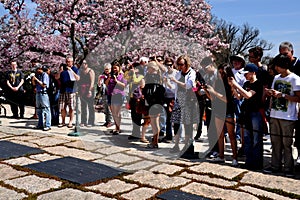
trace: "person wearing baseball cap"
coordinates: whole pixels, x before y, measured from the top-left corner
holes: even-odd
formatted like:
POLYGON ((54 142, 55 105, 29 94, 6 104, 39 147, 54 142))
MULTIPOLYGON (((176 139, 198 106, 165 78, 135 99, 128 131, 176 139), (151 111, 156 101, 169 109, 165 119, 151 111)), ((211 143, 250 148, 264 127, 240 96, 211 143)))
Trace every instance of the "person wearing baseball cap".
POLYGON ((244 152, 246 156, 245 168, 253 170, 259 170, 263 168, 263 135, 262 118, 261 114, 259 110, 262 104, 263 86, 261 82, 257 79, 256 75, 258 68, 256 65, 251 63, 246 65, 243 70, 240 70, 240 73, 244 75, 247 80, 242 87, 238 84, 234 78, 229 78, 228 81, 233 89, 234 96, 238 99, 242 99, 244 100, 241 106, 241 111, 240 122, 244 127, 244 152))
POLYGON ((254 72, 257 73, 258 72, 258 68, 255 64, 249 63, 251 64, 247 64, 243 69, 238 72, 241 74, 246 74, 250 72, 254 72))

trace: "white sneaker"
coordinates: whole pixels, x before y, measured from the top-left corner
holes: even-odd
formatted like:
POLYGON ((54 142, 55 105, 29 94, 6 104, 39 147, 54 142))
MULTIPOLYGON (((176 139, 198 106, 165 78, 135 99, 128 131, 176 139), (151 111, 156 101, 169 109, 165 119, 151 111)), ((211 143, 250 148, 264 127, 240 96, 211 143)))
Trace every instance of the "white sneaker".
POLYGON ((218 163, 224 163, 225 161, 225 159, 224 158, 216 157, 215 159, 214 157, 211 161, 211 162, 218 163))
POLYGON ((235 167, 239 165, 237 160, 235 158, 234 160, 233 158, 232 163, 231 165, 235 167))
POLYGON ((296 165, 300 165, 300 156, 299 156, 296 161, 296 165))

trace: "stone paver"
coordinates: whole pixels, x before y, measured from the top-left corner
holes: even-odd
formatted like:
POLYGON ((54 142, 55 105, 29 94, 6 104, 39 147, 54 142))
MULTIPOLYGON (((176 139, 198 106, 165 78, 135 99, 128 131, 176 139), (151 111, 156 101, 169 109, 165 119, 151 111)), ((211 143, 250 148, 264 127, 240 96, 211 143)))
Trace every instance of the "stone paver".
POLYGON ((129 150, 126 148, 114 146, 110 146, 106 148, 102 148, 95 151, 95 152, 107 155, 111 155, 112 154, 121 152, 129 150))
POLYGON ((20 200, 26 197, 28 196, 23 193, 19 193, 15 191, 5 188, 4 188, 0 186, 0 199, 3 200, 20 200))
POLYGON ((180 176, 185 178, 197 180, 197 181, 206 183, 213 184, 218 186, 229 187, 233 187, 237 185, 239 183, 234 181, 229 181, 219 178, 213 178, 209 176, 206 175, 190 174, 186 172, 183 172, 180 176))
POLYGON ((64 146, 72 147, 77 148, 84 149, 82 150, 94 151, 101 148, 106 148, 110 146, 103 143, 97 142, 84 141, 79 138, 77 141, 75 141, 68 143, 64 144, 64 146))
POLYGON ((131 171, 135 171, 139 170, 146 169, 155 165, 157 165, 157 163, 152 161, 144 160, 138 162, 137 163, 126 165, 120 168, 123 170, 131 172, 131 171))
POLYGON ((62 146, 54 146, 56 147, 52 147, 44 148, 44 150, 48 152, 56 155, 67 156, 75 157, 81 159, 88 160, 92 160, 97 159, 103 157, 103 155, 95 153, 85 151, 76 149, 74 148, 70 148, 62 146))
POLYGON ((118 193, 123 193, 127 191, 129 191, 133 189, 138 187, 138 185, 134 184, 127 183, 123 181, 118 180, 114 179, 116 180, 111 180, 106 183, 101 183, 97 185, 86 187, 87 189, 100 191, 100 192, 114 195, 118 193))
POLYGON ((27 172, 20 171, 16 170, 13 168, 7 165, 2 165, 1 163, 0 168, 0 179, 1 181, 23 176, 27 174, 27 172))
POLYGON ((123 164, 117 163, 116 163, 109 161, 101 159, 96 159, 98 160, 94 160, 93 162, 101 164, 114 168, 118 168, 123 164))
POLYGON ((91 192, 84 192, 79 190, 67 188, 68 189, 65 189, 57 191, 44 194, 37 197, 37 200, 61 200, 66 199, 73 200, 77 199, 92 200, 115 200, 112 198, 110 198, 102 196, 102 195, 91 192))
POLYGON ((152 197, 154 197, 154 196, 159 190, 151 188, 142 187, 137 189, 136 189, 128 193, 121 195, 121 197, 122 197, 129 200, 144 200, 148 199, 152 197))
POLYGON ((124 164, 126 163, 130 163, 142 160, 141 158, 127 155, 123 153, 118 153, 110 155, 104 158, 107 160, 112 161, 118 163, 124 164))
POLYGON ((225 189, 219 188, 214 186, 208 185, 201 183, 192 183, 180 189, 182 190, 182 191, 210 198, 215 199, 234 200, 232 199, 239 200, 237 199, 244 200, 258 200, 258 198, 250 194, 244 192, 234 191, 236 190, 225 189))
POLYGON ((16 139, 18 138, 15 137, 11 139, 8 139, 8 141, 18 144, 19 144, 35 148, 39 148, 40 147, 36 144, 32 143, 28 141, 21 141, 16 139))
POLYGON ((283 191, 300 195, 300 180, 296 180, 288 178, 278 176, 266 175, 261 173, 251 172, 247 172, 243 177, 240 182, 243 183, 256 185, 260 187, 278 189, 282 189, 283 191))
POLYGON ((1 140, 5 140, 5 138, 8 138, 13 136, 11 134, 7 134, 2 132, 0 132, 0 138, 1 140))
POLYGON ((32 143, 36 143, 37 145, 45 147, 54 146, 62 144, 69 142, 71 141, 66 139, 60 138, 56 138, 54 137, 50 139, 48 138, 42 138, 31 140, 32 143))
POLYGON ((40 161, 44 161, 56 159, 61 158, 60 156, 56 156, 45 153, 41 154, 38 154, 29 156, 29 158, 40 161))
POLYGON ((279 195, 271 192, 269 192, 259 189, 249 186, 242 186, 237 189, 239 189, 252 194, 255 195, 261 196, 262 197, 266 197, 276 200, 286 200, 290 199, 290 198, 282 196, 279 195))
POLYGON ((46 137, 44 136, 43 136, 39 135, 41 136, 35 135, 21 135, 23 136, 12 137, 11 139, 15 140, 19 140, 23 141, 32 142, 33 140, 40 139, 42 137, 46 137))
POLYGON ((61 182, 54 180, 52 180, 47 178, 43 178, 33 175, 29 175, 31 176, 20 177, 22 178, 17 178, 12 180, 8 180, 4 181, 4 183, 20 189, 23 189, 30 193, 37 193, 49 190, 53 188, 58 188, 61 186, 61 182))
POLYGON ((170 177, 166 175, 162 174, 155 174, 151 172, 143 170, 142 170, 130 175, 124 177, 125 179, 138 182, 142 184, 146 184, 156 188, 164 189, 168 189, 173 188, 187 184, 190 180, 185 178, 179 177, 170 177))
MULTIPOLYGON (((17 120, 9 118, 1 118, 2 123, 0 135, 0 140, 5 140, 44 150, 45 152, 18 158, 0 160, 0 199, 20 199, 35 198, 44 200, 85 199, 89 200, 100 199, 106 200, 115 199, 141 200, 146 199, 158 199, 157 195, 172 189, 175 189, 213 199, 240 199, 244 200, 253 199, 289 199, 288 196, 300 200, 300 175, 297 171, 295 179, 279 176, 267 175, 238 168, 231 167, 230 163, 220 164, 209 163, 203 159, 197 159, 192 161, 181 159, 175 154, 170 154, 169 150, 174 144, 159 143, 159 149, 145 149, 146 145, 139 142, 128 141, 127 136, 132 132, 131 119, 122 117, 122 134, 118 136, 108 135, 104 133, 108 129, 96 125, 91 128, 82 128, 80 137, 71 137, 66 135, 74 131, 67 128, 60 128, 53 126, 51 130, 47 132, 36 130, 28 130, 28 127, 35 125, 38 120, 17 120), (22 165, 56 159, 67 156, 71 156, 112 167, 126 172, 116 177, 89 184, 76 186, 68 181, 55 178, 40 177, 39 173, 33 170, 22 168, 22 165)), ((202 143, 195 143, 195 149, 197 151, 207 144, 207 139, 202 143)), ((96 113, 96 118, 99 123, 104 123, 104 114, 96 113)), ((270 157, 270 152, 264 151, 266 163, 270 157)), ((27 108, 27 116, 31 116, 34 111, 27 108)), ((226 149, 225 156, 230 156, 231 152, 226 149)), ((145 135, 150 138, 151 133, 145 135)), ((206 138, 206 132, 202 136, 206 138)), ((265 146, 269 149, 270 145, 265 146)))
POLYGON ((169 175, 175 174, 176 173, 184 169, 184 168, 174 165, 167 164, 163 163, 163 164, 158 165, 150 169, 151 172, 156 172, 163 173, 169 175))
POLYGON ((19 157, 21 158, 16 158, 3 161, 3 162, 13 165, 19 165, 21 166, 31 164, 38 163, 39 161, 27 158, 28 157, 19 157))
POLYGON ((152 155, 148 152, 141 151, 135 150, 129 150, 131 151, 127 151, 126 153, 132 155, 133 155, 149 160, 151 160, 159 162, 165 162, 167 163, 172 161, 165 159, 167 158, 161 157, 163 156, 152 155))
POLYGON ((237 168, 233 168, 229 166, 215 164, 204 162, 198 165, 190 167, 189 169, 195 172, 202 173, 211 173, 219 176, 224 177, 228 179, 232 179, 237 176, 247 171, 248 170, 245 170, 237 168))

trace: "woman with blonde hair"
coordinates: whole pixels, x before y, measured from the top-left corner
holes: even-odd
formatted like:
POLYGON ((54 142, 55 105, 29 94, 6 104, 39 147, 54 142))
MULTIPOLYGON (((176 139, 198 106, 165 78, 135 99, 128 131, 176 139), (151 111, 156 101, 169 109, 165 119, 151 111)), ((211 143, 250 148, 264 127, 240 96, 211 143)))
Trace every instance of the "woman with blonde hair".
POLYGON ((142 92, 143 95, 145 100, 148 107, 148 111, 150 119, 150 123, 152 128, 153 134, 153 138, 152 143, 148 144, 146 148, 158 148, 158 142, 160 129, 159 122, 159 118, 164 108, 163 109, 164 98, 161 97, 165 93, 165 89, 162 85, 162 81, 160 73, 159 67, 156 62, 149 62, 147 65, 147 72, 145 76, 145 86, 142 92))

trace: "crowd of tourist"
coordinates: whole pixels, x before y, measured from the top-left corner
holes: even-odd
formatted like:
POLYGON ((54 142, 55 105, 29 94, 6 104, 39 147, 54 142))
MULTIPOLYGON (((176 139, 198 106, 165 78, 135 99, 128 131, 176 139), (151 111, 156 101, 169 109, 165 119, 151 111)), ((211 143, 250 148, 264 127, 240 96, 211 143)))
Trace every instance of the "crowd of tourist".
MULTIPOLYGON (((73 57, 67 57, 56 74, 51 74, 49 67, 43 66, 36 59, 31 62, 36 71, 30 77, 35 90, 35 96, 36 112, 38 119, 37 129, 50 130, 52 126, 74 128, 74 113, 76 106, 80 115, 80 126, 95 126, 95 108, 105 113, 105 123, 101 125, 108 128, 114 126, 111 135, 122 134, 121 109, 126 101, 126 108, 130 110, 133 128, 128 140, 137 139, 147 144, 146 148, 157 149, 160 142, 175 143, 170 153, 182 152, 183 155, 194 154, 193 142, 201 142, 204 115, 209 144, 211 151, 206 155, 212 162, 225 163, 224 152, 224 136, 229 135, 232 152, 232 166, 239 166, 238 157, 245 154, 245 168, 253 170, 260 170, 264 168, 263 161, 263 135, 270 134, 272 149, 271 167, 263 170, 272 173, 283 172, 288 176, 294 176, 294 164, 300 164, 300 125, 299 121, 300 83, 300 61, 293 54, 293 45, 288 42, 282 42, 279 47, 279 54, 267 65, 262 64, 263 51, 262 47, 255 47, 248 50, 248 61, 241 55, 231 55, 230 62, 216 66, 214 57, 204 58, 201 62, 201 67, 194 67, 188 55, 182 55, 176 58, 159 56, 147 57, 142 57, 134 63, 130 58, 104 64, 104 71, 99 73, 98 78, 85 59, 80 67, 74 65, 73 57), (148 125, 151 127, 153 135, 150 142, 145 136, 148 125), (292 145, 297 148, 299 156, 295 161, 292 155, 292 145), (184 148, 180 150, 179 141, 184 130, 184 148), (193 135, 194 125, 197 125, 197 133, 193 135), (241 148, 238 149, 237 141, 241 141, 241 148), (76 103, 76 94, 77 90, 79 97, 76 103), (69 121, 65 122, 68 111, 69 121)), ((11 69, 7 74, 7 95, 14 118, 24 118, 24 106, 22 102, 24 75, 17 67, 17 62, 11 61, 11 69)))

